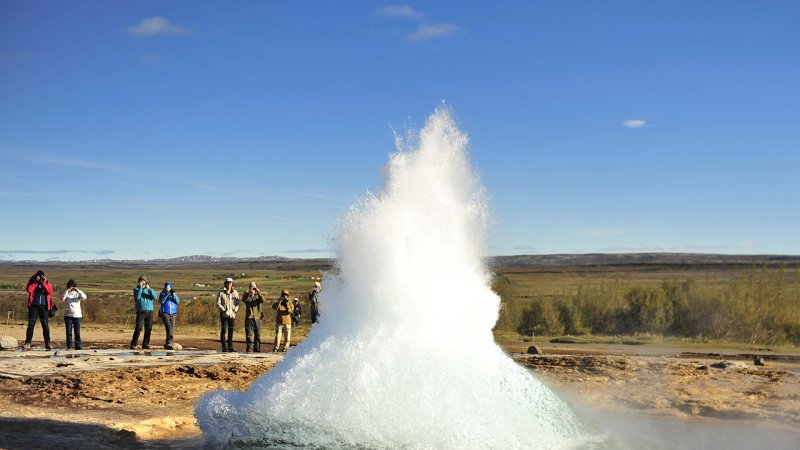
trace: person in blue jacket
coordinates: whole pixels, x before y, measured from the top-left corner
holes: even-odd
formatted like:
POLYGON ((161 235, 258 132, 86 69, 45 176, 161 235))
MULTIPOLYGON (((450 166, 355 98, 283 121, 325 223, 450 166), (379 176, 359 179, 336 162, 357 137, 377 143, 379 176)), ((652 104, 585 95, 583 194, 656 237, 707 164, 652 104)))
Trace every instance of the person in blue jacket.
POLYGON ((142 349, 149 349, 150 337, 153 325, 153 302, 157 297, 156 293, 149 285, 145 276, 143 275, 138 278, 138 286, 134 287, 133 294, 136 311, 136 323, 134 332, 130 346, 131 350, 135 349, 142 329, 144 329, 144 336, 142 342, 142 349))
POLYGON ((173 336, 175 324, 175 320, 178 310, 177 306, 180 301, 180 298, 174 290, 171 282, 166 282, 162 291, 159 296, 159 301, 161 305, 159 311, 159 315, 165 327, 166 333, 166 340, 164 348, 170 350, 174 349, 173 336))

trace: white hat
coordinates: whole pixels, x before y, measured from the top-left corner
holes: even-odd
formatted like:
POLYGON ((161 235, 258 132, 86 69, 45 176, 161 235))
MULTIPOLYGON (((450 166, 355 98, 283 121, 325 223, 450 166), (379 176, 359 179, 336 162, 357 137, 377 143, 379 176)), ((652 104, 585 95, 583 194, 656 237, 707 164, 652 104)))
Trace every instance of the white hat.
POLYGON ((257 288, 256 282, 252 281, 249 283, 249 287, 253 288, 257 288))
POLYGON ((227 277, 225 280, 225 282, 231 282, 235 281, 230 277, 227 277))

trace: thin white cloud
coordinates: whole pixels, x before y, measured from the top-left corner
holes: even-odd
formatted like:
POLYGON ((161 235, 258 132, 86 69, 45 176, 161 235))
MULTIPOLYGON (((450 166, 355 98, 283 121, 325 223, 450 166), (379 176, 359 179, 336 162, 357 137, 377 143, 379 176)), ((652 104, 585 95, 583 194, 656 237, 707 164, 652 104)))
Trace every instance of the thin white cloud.
POLYGON ((425 15, 421 12, 416 10, 407 4, 386 6, 375 11, 377 15, 392 19, 411 20, 418 22, 418 26, 414 31, 404 34, 404 39, 409 42, 414 43, 418 43, 454 35, 465 31, 460 27, 452 23, 429 23, 425 15))
POLYGON ((532 253, 536 253, 538 252, 536 248, 530 245, 526 244, 518 244, 513 247, 513 251, 518 251, 532 253))
POLYGON ((619 236, 627 234, 627 230, 622 228, 592 228, 586 229, 581 231, 581 236, 588 237, 602 237, 619 236))
MULTIPOLYGON (((73 168, 79 168, 99 171, 105 173, 113 173, 129 177, 136 177, 140 175, 138 172, 126 167, 111 164, 76 158, 68 157, 58 157, 47 153, 28 150, 24 151, 17 151, 4 148, 0 148, 0 155, 4 155, 17 160, 30 162, 36 164, 42 164, 73 168)), ((194 179, 178 176, 173 176, 169 179, 182 183, 200 190, 209 191, 217 188, 213 185, 198 181, 194 179)))
POLYGON ((14 52, 0 52, 0 61, 26 61, 34 59, 35 55, 33 53, 24 51, 18 51, 14 52))
POLYGON ((646 120, 638 119, 628 119, 623 122, 622 125, 628 128, 635 129, 641 128, 645 126, 648 122, 646 120))
POLYGON ((406 38, 409 42, 417 43, 431 40, 433 39, 446 37, 463 32, 463 28, 451 23, 441 23, 437 24, 420 24, 418 28, 413 32, 407 35, 406 38))
POLYGON ((188 29, 180 25, 172 24, 167 18, 160 16, 143 19, 139 24, 129 27, 127 31, 128 34, 135 37, 150 37, 160 35, 184 35, 189 33, 188 29))
POLYGON ((47 153, 30 150, 20 151, 4 148, 0 150, 0 154, 5 155, 17 160, 30 162, 36 164, 42 164, 59 166, 63 167, 91 169, 119 174, 129 176, 136 175, 132 170, 121 166, 76 158, 68 158, 56 156, 47 153))
POLYGON ((395 18, 419 20, 424 20, 425 18, 424 14, 415 10, 407 4, 403 4, 401 5, 394 5, 381 8, 375 11, 376 14, 382 16, 395 18))
POLYGON ((36 194, 34 194, 29 192, 25 192, 9 191, 0 190, 0 197, 23 197, 32 196, 36 194))
POLYGON ((117 252, 113 250, 68 250, 64 249, 48 250, 15 249, 0 249, 0 254, 50 254, 48 255, 56 254, 67 254, 71 253, 84 254, 109 255, 117 252))
POLYGON ((147 65, 151 65, 156 63, 160 61, 160 57, 156 55, 150 54, 145 54, 140 57, 140 62, 143 64, 147 65))

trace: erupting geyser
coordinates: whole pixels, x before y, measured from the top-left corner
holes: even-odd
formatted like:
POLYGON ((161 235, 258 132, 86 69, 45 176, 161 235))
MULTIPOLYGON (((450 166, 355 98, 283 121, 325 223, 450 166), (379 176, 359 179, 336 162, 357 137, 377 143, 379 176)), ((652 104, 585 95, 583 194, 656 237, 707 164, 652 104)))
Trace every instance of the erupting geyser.
POLYGON ((518 366, 494 343, 491 330, 498 316, 499 300, 489 287, 489 275, 482 262, 487 215, 484 191, 466 156, 467 137, 459 131, 446 110, 434 112, 410 150, 405 143, 389 160, 384 189, 377 195, 369 195, 344 217, 336 242, 338 275, 327 275, 320 298, 323 306, 321 321, 297 348, 245 392, 218 391, 202 397, 195 411, 208 445, 241 448, 255 447, 432 448, 570 448, 586 438, 577 419, 565 404, 523 368, 518 366))

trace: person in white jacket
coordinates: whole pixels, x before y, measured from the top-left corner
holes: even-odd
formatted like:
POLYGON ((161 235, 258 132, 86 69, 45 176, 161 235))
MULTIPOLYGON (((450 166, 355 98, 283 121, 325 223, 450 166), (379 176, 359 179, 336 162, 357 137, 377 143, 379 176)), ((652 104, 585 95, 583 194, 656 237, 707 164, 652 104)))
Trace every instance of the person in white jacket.
POLYGON ((86 300, 87 296, 84 292, 77 288, 76 282, 71 278, 67 283, 67 287, 62 296, 62 300, 65 304, 64 313, 64 318, 66 333, 67 349, 81 350, 81 345, 80 327, 82 320, 81 301, 86 300), (74 342, 73 339, 73 329, 74 331, 74 342))
POLYGON ((236 314, 239 308, 240 298, 238 293, 233 287, 233 279, 229 277, 225 281, 223 289, 218 293, 217 306, 220 312, 220 341, 223 352, 234 352, 233 345, 233 333, 236 314), (227 332, 227 341, 226 338, 226 330, 227 332))

